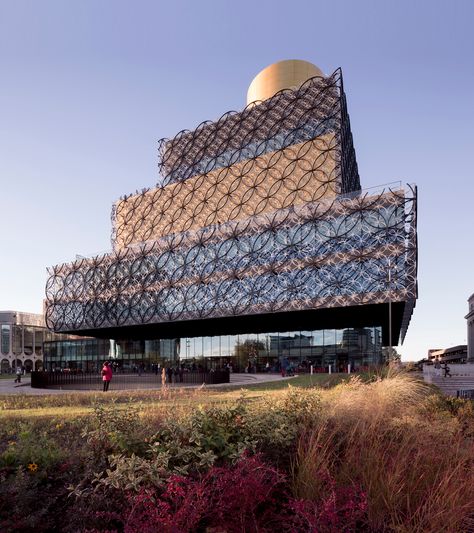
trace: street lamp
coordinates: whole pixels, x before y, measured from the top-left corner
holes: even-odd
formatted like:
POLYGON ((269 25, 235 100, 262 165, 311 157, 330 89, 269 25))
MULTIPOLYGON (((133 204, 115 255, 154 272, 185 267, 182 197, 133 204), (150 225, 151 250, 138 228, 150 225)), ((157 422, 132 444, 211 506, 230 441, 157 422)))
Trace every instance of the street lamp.
POLYGON ((390 257, 388 260, 388 283, 389 299, 388 303, 389 309, 389 357, 391 357, 393 348, 392 343, 392 269, 393 267, 394 277, 395 282, 396 280, 397 266, 396 264, 392 267, 392 259, 390 257))
POLYGON ((391 285, 391 258, 389 258, 388 263, 388 277, 389 299, 389 361, 392 353, 392 308, 391 285))

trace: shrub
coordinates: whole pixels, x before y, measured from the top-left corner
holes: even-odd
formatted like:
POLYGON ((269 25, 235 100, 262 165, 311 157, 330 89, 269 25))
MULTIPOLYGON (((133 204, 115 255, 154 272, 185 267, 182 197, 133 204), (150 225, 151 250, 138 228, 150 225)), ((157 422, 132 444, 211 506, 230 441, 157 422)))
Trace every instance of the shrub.
POLYGON ((188 417, 180 419, 168 419, 162 426, 150 439, 149 456, 172 473, 185 474, 192 470, 203 472, 216 463, 233 462, 239 459, 245 450, 254 448, 254 443, 243 431, 243 421, 246 415, 246 407, 240 402, 225 408, 221 407, 196 408, 188 417))
POLYGON ((260 458, 245 456, 232 467, 213 467, 202 479, 194 479, 190 477, 170 476, 162 493, 143 490, 132 499, 132 508, 124 526, 127 533, 160 531, 177 533, 195 531, 206 527, 210 530, 224 526, 227 533, 246 531, 274 531, 273 526, 278 519, 279 511, 282 504, 282 489, 285 478, 277 470, 262 462, 260 458))
POLYGON ((303 533, 308 532, 329 533, 336 532, 350 532, 362 530, 367 521, 367 496, 359 487, 353 486, 346 487, 337 485, 335 481, 327 475, 323 475, 326 492, 320 501, 316 502, 312 500, 290 500, 288 507, 288 518, 285 524, 285 529, 294 533, 299 532, 303 533))
POLYGON ((474 528, 474 413, 471 401, 442 398, 413 377, 389 373, 385 379, 375 376, 369 384, 353 378, 331 390, 289 388, 260 397, 250 394, 235 401, 226 400, 218 405, 211 405, 217 396, 187 395, 185 403, 169 397, 164 405, 130 405, 124 395, 116 402, 109 396, 88 416, 65 418, 24 417, 20 423, 13 413, 6 415, 0 430, 0 505, 0 530, 37 531, 139 531, 284 531, 378 531, 409 532, 468 531, 474 528), (205 398, 209 405, 193 407, 205 398), (73 485, 69 499, 64 488, 73 485))

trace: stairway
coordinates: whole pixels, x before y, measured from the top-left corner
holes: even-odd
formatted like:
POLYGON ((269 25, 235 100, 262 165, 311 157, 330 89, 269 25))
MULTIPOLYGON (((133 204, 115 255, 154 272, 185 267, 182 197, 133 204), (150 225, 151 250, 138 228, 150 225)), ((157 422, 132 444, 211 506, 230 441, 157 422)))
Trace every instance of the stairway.
POLYGON ((435 385, 447 396, 456 396, 458 390, 474 390, 474 376, 459 376, 445 377, 441 376, 431 375, 429 379, 424 380, 435 385))

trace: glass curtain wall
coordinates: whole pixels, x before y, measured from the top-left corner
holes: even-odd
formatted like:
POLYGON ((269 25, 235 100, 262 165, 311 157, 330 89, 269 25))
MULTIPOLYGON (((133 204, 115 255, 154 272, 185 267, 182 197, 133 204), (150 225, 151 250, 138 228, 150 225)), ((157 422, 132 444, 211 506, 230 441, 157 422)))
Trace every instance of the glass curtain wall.
POLYGON ((332 372, 347 372, 349 363, 352 370, 360 370, 382 364, 381 327, 376 327, 362 328, 330 329, 323 330, 232 335, 198 338, 180 338, 180 345, 186 348, 179 354, 182 362, 206 361, 206 366, 218 368, 232 364, 233 370, 252 372, 257 371, 280 370, 282 364, 291 366, 300 371, 309 371, 311 364, 314 372, 327 372, 330 365, 332 372))
POLYGON ((230 366, 234 372, 248 372, 279 371, 282 366, 292 368, 300 372, 309 371, 312 365, 314 372, 328 372, 330 366, 332 372, 348 372, 348 364, 355 371, 382 364, 381 327, 362 328, 353 328, 279 332, 170 339, 112 341, 96 339, 63 340, 43 343, 46 369, 66 369, 78 371, 96 371, 106 359, 111 359, 117 372, 153 372, 158 367, 183 365, 192 369, 202 368, 215 369, 230 366))

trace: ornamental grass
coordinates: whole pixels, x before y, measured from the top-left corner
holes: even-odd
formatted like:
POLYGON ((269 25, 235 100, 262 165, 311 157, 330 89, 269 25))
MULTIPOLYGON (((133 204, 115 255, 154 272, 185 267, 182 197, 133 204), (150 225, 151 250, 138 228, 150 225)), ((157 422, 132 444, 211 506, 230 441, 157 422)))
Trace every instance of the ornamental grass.
POLYGON ((410 374, 390 373, 367 381, 358 376, 330 388, 310 387, 251 392, 220 391, 179 394, 139 393, 127 397, 119 394, 115 400, 82 394, 51 398, 52 406, 43 398, 32 416, 29 407, 34 398, 23 398, 24 412, 18 404, 3 411, 0 429, 0 531, 128 532, 153 531, 180 533, 203 532, 354 532, 462 532, 474 530, 474 414, 472 401, 444 398, 410 374), (77 414, 76 406, 89 407, 77 414))

